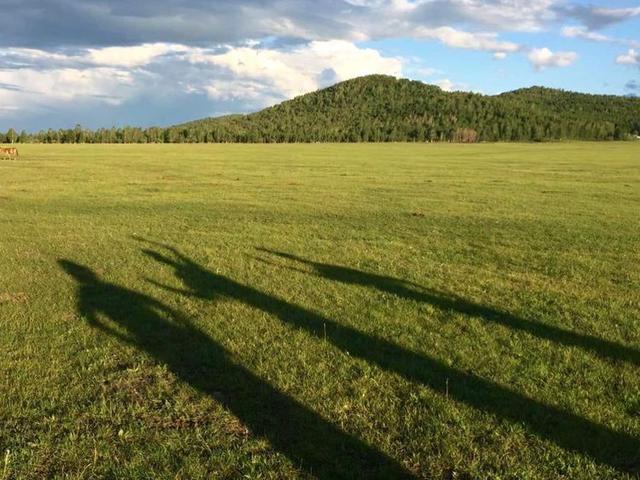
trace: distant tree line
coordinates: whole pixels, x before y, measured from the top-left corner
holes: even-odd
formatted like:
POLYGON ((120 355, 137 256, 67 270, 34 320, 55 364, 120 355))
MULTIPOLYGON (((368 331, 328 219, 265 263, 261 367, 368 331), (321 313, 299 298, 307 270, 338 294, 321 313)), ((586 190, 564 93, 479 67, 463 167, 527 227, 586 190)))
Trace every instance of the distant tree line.
POLYGON ((74 129, 48 130, 29 134, 12 130, 0 136, 2 143, 217 143, 226 142, 249 143, 321 142, 391 142, 396 141, 427 142, 532 141, 574 140, 623 140, 640 136, 640 99, 620 96, 592 95, 535 87, 493 96, 462 92, 445 92, 438 87, 415 81, 401 80, 379 74, 340 83, 331 87, 299 97, 250 115, 236 115, 205 119, 166 128, 146 128, 128 127, 87 130, 78 125, 74 129))

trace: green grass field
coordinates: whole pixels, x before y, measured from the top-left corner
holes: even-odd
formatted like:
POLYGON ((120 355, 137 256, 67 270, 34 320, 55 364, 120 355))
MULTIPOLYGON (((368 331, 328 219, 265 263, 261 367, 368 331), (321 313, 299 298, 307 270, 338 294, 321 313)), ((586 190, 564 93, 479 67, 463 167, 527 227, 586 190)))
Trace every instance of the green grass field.
POLYGON ((23 146, 20 160, 0 162, 0 479, 71 478, 276 478, 593 479, 638 478, 640 471, 640 143, 575 143, 530 145, 323 145, 23 146))

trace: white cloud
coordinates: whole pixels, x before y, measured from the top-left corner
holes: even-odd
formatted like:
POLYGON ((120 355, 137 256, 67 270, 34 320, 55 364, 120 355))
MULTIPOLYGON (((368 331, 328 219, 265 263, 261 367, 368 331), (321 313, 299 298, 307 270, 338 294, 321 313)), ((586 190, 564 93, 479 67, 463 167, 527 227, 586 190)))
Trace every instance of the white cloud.
MULTIPOLYGON (((558 0, 454 0, 450 2, 471 21, 496 29, 506 31, 527 31, 531 32, 540 30, 557 16, 554 7, 562 2, 558 0)), ((434 2, 437 6, 440 2, 434 2)))
POLYGON ((577 19, 590 30, 595 30, 628 20, 636 16, 640 15, 640 7, 620 8, 612 8, 600 7, 592 5, 582 5, 574 1, 574 2, 559 3, 555 8, 561 18, 567 18, 571 17, 577 19))
POLYGON ((505 52, 496 52, 493 54, 493 58, 496 60, 503 60, 507 58, 507 53, 505 52))
POLYGON ((12 68, 0 69, 0 104, 5 105, 0 114, 18 106, 26 110, 80 102, 103 103, 109 105, 118 105, 143 95, 149 89, 161 97, 188 94, 205 94, 214 100, 235 102, 240 110, 260 108, 340 81, 368 74, 378 73, 401 76, 403 64, 400 58, 382 56, 377 50, 359 47, 347 41, 335 40, 331 41, 316 41, 293 48, 283 50, 253 46, 206 49, 176 44, 150 44, 128 47, 110 47, 64 54, 31 49, 8 49, 3 52, 14 63, 12 68))
POLYGON ((587 40, 599 42, 610 42, 614 40, 605 35, 590 31, 586 27, 578 26, 564 26, 561 31, 562 35, 569 38, 581 38, 587 40))
POLYGON ((451 80, 447 79, 441 79, 433 82, 433 84, 439 86, 442 90, 447 91, 452 91, 454 88, 454 84, 451 80))
POLYGON ((431 82, 439 87, 443 90, 448 92, 455 91, 465 91, 469 90, 468 85, 454 82, 449 79, 445 78, 446 79, 441 79, 431 82))
POLYGON ((610 20, 611 21, 620 21, 640 15, 640 7, 622 8, 600 8, 596 7, 591 9, 593 14, 610 20))
POLYGON ((102 102, 112 105, 120 104, 123 98, 120 93, 125 93, 133 84, 133 77, 130 72, 117 69, 97 67, 84 69, 72 68, 60 68, 53 70, 19 69, 0 71, 0 83, 19 85, 19 89, 0 89, 0 103, 18 106, 22 109, 27 109, 39 105, 73 101, 79 98, 102 102))
MULTIPOLYGON (((70 46, 81 48, 100 46, 112 47, 127 44, 155 44, 159 42, 188 45, 238 44, 247 40, 274 37, 293 38, 304 41, 341 39, 351 41, 397 37, 411 37, 417 29, 448 27, 471 31, 541 31, 560 16, 558 9, 566 0, 336 0, 328 1, 306 0, 218 0, 214 1, 192 0, 138 0, 134 2, 95 0, 48 0, 44 7, 42 0, 18 0, 11 12, 11 20, 0 31, 0 46, 26 46, 48 49, 70 46)), ((606 15, 624 15, 628 13, 615 11, 606 15)))
POLYGON ((521 47, 516 43, 498 40, 497 34, 493 33, 473 33, 457 30, 451 27, 441 27, 433 29, 425 28, 420 28, 416 30, 416 37, 426 39, 436 39, 440 41, 444 44, 451 47, 494 52, 500 52, 505 53, 518 51, 521 47))
POLYGON ((225 82, 214 79, 204 87, 208 94, 215 98, 237 98, 243 91, 248 98, 258 98, 262 95, 267 99, 266 103, 270 103, 273 98, 288 98, 315 90, 328 84, 364 75, 378 73, 398 76, 402 75, 402 62, 399 58, 383 57, 376 49, 360 48, 352 43, 340 40, 332 41, 315 41, 289 51, 243 47, 231 48, 225 53, 213 54, 200 50, 187 53, 184 58, 192 64, 205 64, 225 69, 232 74, 234 82, 225 82))
POLYGON ((634 49, 629 49, 626 54, 619 55, 616 59, 616 64, 627 65, 640 65, 640 53, 634 49))
POLYGON ((625 45, 632 47, 640 46, 640 43, 634 40, 628 39, 615 38, 590 30, 586 27, 582 26, 566 26, 562 28, 561 32, 564 37, 571 38, 577 38, 589 41, 598 42, 602 42, 625 45))
POLYGON ((89 49, 86 55, 86 59, 91 62, 100 65, 105 65, 127 67, 136 67, 148 64, 157 57, 171 53, 188 51, 188 47, 181 45, 161 43, 154 43, 152 44, 144 44, 136 46, 118 47, 109 47, 97 49, 89 49))
POLYGON ((551 67, 566 67, 571 65, 577 60, 578 56, 575 52, 553 52, 547 48, 534 48, 529 52, 528 57, 529 60, 536 70, 542 70, 551 67))

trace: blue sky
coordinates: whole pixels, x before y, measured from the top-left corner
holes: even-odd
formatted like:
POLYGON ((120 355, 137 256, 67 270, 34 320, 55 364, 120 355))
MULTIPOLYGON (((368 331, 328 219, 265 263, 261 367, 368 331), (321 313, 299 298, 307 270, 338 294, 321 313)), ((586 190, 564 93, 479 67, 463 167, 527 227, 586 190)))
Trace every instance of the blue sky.
POLYGON ((116 125, 162 126, 207 116, 254 111, 295 96, 360 75, 380 73, 422 80, 448 90, 466 90, 490 94, 536 85, 593 93, 640 96, 640 1, 525 0, 136 0, 0 0, 2 11, 12 11, 12 20, 0 32, 0 129, 68 128, 78 123, 91 128, 116 125))

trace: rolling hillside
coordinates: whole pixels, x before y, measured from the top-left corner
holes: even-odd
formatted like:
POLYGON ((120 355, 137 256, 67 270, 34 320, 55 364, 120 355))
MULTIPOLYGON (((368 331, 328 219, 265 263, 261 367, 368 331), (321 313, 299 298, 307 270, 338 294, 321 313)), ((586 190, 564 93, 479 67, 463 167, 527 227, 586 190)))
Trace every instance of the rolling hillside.
POLYGON ((640 132, 640 98, 584 94, 538 87, 528 88, 493 96, 464 92, 446 92, 438 87, 420 82, 380 75, 371 75, 339 83, 330 87, 304 95, 252 114, 208 118, 166 128, 155 127, 144 129, 133 127, 114 128, 89 131, 78 126, 74 129, 44 131, 31 135, 5 134, 5 141, 56 143, 188 143, 221 142, 281 143, 286 142, 360 142, 427 141, 448 142, 590 140, 618 140, 635 139, 640 132))
POLYGON ((445 92, 438 87, 420 82, 379 75, 374 75, 350 80, 294 99, 250 115, 203 119, 174 127, 169 134, 172 140, 182 137, 194 141, 283 142, 317 142, 328 141, 347 142, 370 141, 534 141, 568 139, 597 140, 624 139, 640 131, 640 99, 625 97, 583 94, 537 87, 491 96, 462 92, 445 92))

